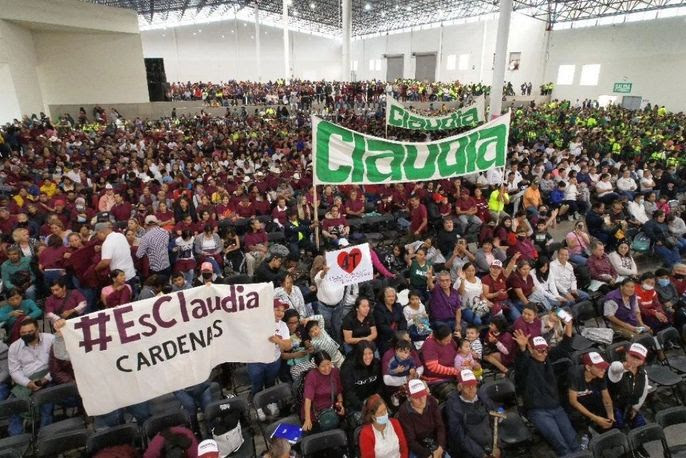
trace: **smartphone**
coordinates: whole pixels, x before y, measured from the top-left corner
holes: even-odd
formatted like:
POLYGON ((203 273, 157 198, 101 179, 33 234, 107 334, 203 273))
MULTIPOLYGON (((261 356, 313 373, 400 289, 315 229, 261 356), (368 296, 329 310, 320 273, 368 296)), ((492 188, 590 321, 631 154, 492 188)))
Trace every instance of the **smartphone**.
POLYGON ((568 312, 563 309, 559 309, 555 312, 559 318, 566 323, 572 320, 572 316, 568 312))

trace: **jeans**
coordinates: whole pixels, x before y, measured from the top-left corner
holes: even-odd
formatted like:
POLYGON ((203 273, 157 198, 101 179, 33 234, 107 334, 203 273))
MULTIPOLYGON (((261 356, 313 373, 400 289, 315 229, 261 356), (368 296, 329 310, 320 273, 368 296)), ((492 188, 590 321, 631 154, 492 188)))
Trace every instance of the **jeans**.
POLYGON ((251 393, 253 396, 264 388, 268 388, 274 385, 280 369, 281 359, 278 359, 271 363, 248 363, 247 366, 249 377, 251 381, 251 393))
POLYGON ((480 218, 474 215, 459 215, 458 219, 460 226, 460 233, 465 234, 467 230, 470 225, 477 226, 481 226, 482 222, 480 218))
POLYGON ((636 415, 631 419, 625 418, 625 414, 624 410, 615 407, 615 425, 618 429, 623 430, 627 425, 632 429, 646 425, 645 419, 640 413, 636 413, 636 415))
POLYGON ((463 308, 462 311, 462 319, 475 326, 481 326, 482 324, 482 320, 480 316, 474 313, 471 309, 467 308, 463 308))
POLYGON ((323 316, 325 323, 326 330, 332 338, 338 342, 342 342, 342 337, 341 332, 343 316, 343 305, 339 304, 334 307, 319 303, 318 307, 319 313, 323 316))
POLYGON ((197 411, 199 407, 204 412, 205 409, 213 400, 209 382, 204 382, 197 385, 181 390, 175 391, 174 395, 181 403, 184 409, 187 413, 193 424, 197 424, 197 411))
POLYGON ((527 412, 529 418, 544 438, 552 447, 558 456, 563 456, 580 449, 576 439, 576 432, 572 426, 566 413, 560 406, 550 409, 531 409, 527 412))
POLYGON ((95 310, 96 303, 97 297, 96 290, 92 288, 86 288, 82 286, 80 280, 76 276, 72 276, 72 281, 74 288, 83 294, 86 299, 87 303, 87 307, 83 314, 85 314, 95 310))
MULTIPOLYGON (((20 435, 24 433, 24 417, 21 415, 11 415, 9 419, 8 432, 10 436, 20 435)), ((50 403, 47 403, 40 406, 40 427, 50 425, 53 421, 53 412, 54 404, 50 403)), ((14 398, 14 395, 10 395, 10 398, 14 398)))
POLYGON ((670 268, 675 264, 681 262, 681 257, 677 248, 676 247, 671 249, 668 248, 663 245, 655 245, 654 248, 655 253, 663 260, 664 265, 670 268))
POLYGON ((580 266, 586 265, 588 259, 586 256, 579 254, 572 254, 574 255, 570 255, 570 262, 575 265, 582 265, 580 266))
POLYGON ((125 419, 123 414, 128 413, 136 419, 136 423, 140 426, 152 415, 148 401, 128 406, 114 411, 107 414, 95 417, 95 426, 96 430, 117 426, 123 424, 125 419))

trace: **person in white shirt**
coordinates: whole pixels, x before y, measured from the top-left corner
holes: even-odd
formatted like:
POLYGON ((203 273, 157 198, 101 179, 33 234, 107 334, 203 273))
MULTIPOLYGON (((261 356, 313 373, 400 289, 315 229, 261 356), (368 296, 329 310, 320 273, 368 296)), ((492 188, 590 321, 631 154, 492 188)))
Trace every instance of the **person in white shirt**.
POLYGON ((572 264, 568 262, 569 258, 569 250, 565 247, 560 247, 557 252, 557 259, 551 261, 549 266, 548 285, 552 294, 564 298, 571 304, 585 300, 588 300, 589 296, 587 293, 577 288, 577 282, 572 264))
POLYGON ((101 260, 95 267, 96 271, 107 268, 111 271, 117 269, 122 270, 125 274, 127 283, 136 277, 136 273, 131 253, 131 248, 124 234, 113 231, 112 224, 108 222, 104 222, 95 224, 94 229, 99 239, 103 241, 101 248, 101 260))
POLYGON ((631 171, 627 169, 623 171, 622 177, 618 178, 616 183, 618 191, 622 194, 627 196, 631 201, 634 197, 634 195, 638 188, 635 180, 631 176, 631 171))
POLYGON ((656 185, 650 170, 647 169, 643 171, 643 174, 640 180, 640 186, 641 192, 649 192, 653 191, 656 185))
POLYGON ((327 275, 330 267, 324 266, 314 277, 313 280, 317 289, 317 299, 319 303, 318 311, 324 318, 327 332, 332 336, 338 337, 340 335, 335 333, 334 323, 342 323, 343 315, 343 306, 342 302, 345 292, 345 288, 339 284, 330 280, 327 275))
MULTIPOLYGON (((19 331, 20 338, 10 345, 8 353, 8 366, 10 375, 16 386, 12 390, 12 397, 24 399, 29 397, 35 392, 49 385, 52 380, 50 374, 48 365, 51 349, 55 336, 51 334, 39 332, 37 322, 31 318, 25 318, 21 323, 19 331)), ((11 415, 9 422, 9 435, 13 436, 24 433, 23 418, 19 415, 11 415)), ((53 413, 53 404, 49 403, 40 407, 40 427, 46 426, 52 423, 53 413)))
POLYGON ((626 278, 638 275, 637 266, 632 256, 631 256, 629 243, 625 241, 621 241, 617 246, 616 250, 612 252, 608 255, 608 259, 618 275, 616 282, 619 282, 626 278))
POLYGON ((635 194, 634 199, 628 203, 627 207, 631 216, 642 225, 646 223, 650 219, 647 214, 643 205, 644 199, 643 195, 639 194, 635 194))

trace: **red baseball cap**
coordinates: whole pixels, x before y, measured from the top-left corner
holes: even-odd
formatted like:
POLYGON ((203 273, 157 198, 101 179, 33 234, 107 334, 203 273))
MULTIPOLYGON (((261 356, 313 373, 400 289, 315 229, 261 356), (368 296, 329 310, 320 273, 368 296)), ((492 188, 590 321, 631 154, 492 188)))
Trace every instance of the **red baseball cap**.
POLYGON ((647 351, 646 347, 639 343, 633 343, 630 347, 628 353, 633 356, 639 359, 644 360, 646 359, 647 355, 647 351))
POLYGON ((199 443, 197 453, 198 458, 218 458, 220 457, 218 445, 216 441, 211 439, 207 439, 199 443))
POLYGON ((279 299, 275 298, 273 302, 273 304, 274 308, 281 307, 285 310, 289 308, 289 305, 279 299))
POLYGON ((595 352, 590 352, 585 354, 584 354, 582 359, 584 365, 594 366, 604 370, 609 367, 609 363, 605 361, 599 353, 595 352))
POLYGON ((544 350, 548 348, 548 343, 543 337, 537 336, 532 339, 532 346, 534 349, 539 351, 544 350))
POLYGON ((472 371, 468 369, 465 369, 460 371, 458 375, 458 382, 464 386, 472 386, 477 385, 478 381, 472 371))

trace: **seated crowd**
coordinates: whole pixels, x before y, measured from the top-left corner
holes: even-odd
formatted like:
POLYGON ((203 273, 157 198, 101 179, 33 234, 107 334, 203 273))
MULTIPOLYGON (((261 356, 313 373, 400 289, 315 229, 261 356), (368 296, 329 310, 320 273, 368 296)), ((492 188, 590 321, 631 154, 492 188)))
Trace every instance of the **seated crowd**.
MULTIPOLYGON (((554 102, 517 110, 513 118, 507 169, 439 181, 385 185, 323 186, 315 207, 311 165, 311 132, 301 116, 278 118, 262 114, 168 118, 153 122, 118 118, 94 128, 56 127, 46 117, 20 120, 1 131, 0 204, 0 270, 5 301, 0 309, 7 344, 0 342, 0 398, 26 398, 46 387, 75 381, 60 329, 66 320, 86 313, 205 284, 263 282, 274 283, 275 349, 273 362, 247 364, 252 397, 279 382, 292 384, 303 430, 308 434, 339 427, 356 436, 363 457, 501 457, 500 445, 493 446, 491 413, 497 404, 479 385, 487 378, 511 380, 525 416, 559 457, 581 449, 589 426, 596 431, 644 425, 641 408, 649 389, 644 364, 650 354, 643 338, 685 324, 686 265, 681 263, 686 233, 679 197, 686 188, 681 160, 685 118, 658 108, 634 112, 615 107, 600 109, 554 102), (375 280, 343 287, 330 280, 323 252, 369 241, 375 280), (583 323, 574 323, 579 307, 596 302, 613 334, 629 341, 621 360, 610 361, 600 346, 578 335, 583 323), (640 269, 631 252, 657 255, 663 265, 654 272, 640 269), (551 235, 558 228, 569 228, 563 238, 551 235)), ((202 433, 195 414, 212 400, 210 381, 173 393, 191 418, 191 436, 202 433)), ((152 415, 148 401, 94 419, 95 428, 117 425, 132 416, 139 425, 152 415)), ((376 135, 383 127, 383 118, 346 111, 339 116, 345 126, 376 135)), ((24 418, 15 414, 8 425, 11 436, 25 432, 24 418)), ((52 403, 39 409, 41 427, 52 423, 52 403)), ((276 404, 256 411, 261 422, 279 410, 276 404)), ((224 385, 226 372, 221 366, 213 378, 224 385)))

